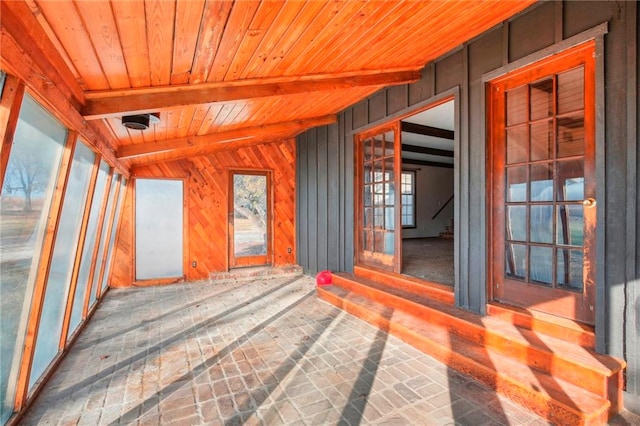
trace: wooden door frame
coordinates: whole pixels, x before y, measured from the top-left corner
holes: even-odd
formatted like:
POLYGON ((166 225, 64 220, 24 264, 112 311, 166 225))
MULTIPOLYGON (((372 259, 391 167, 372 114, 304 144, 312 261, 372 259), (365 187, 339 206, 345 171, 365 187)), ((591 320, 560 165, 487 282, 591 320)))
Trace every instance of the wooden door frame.
POLYGON ((273 170, 269 169, 233 168, 229 168, 227 175, 228 179, 227 206, 227 254, 226 258, 227 270, 244 267, 257 266, 269 266, 274 264, 274 237, 273 233, 275 212, 273 206, 274 193, 273 182, 273 170), (254 256, 246 256, 244 261, 238 262, 234 254, 234 209, 233 205, 234 189, 234 185, 233 178, 235 174, 242 175, 248 175, 265 176, 267 186, 266 190, 267 202, 267 240, 266 255, 254 256), (259 263, 261 258, 264 258, 264 263, 259 263))
MULTIPOLYGON (((547 66, 556 65, 563 70, 569 70, 580 65, 584 66, 584 115, 585 135, 584 170, 585 178, 584 197, 598 196, 604 198, 599 190, 596 162, 596 154, 598 139, 596 131, 596 112, 598 108, 596 100, 596 75, 598 66, 594 57, 598 43, 594 40, 587 40, 548 57, 537 58, 517 69, 486 80, 487 130, 487 185, 486 189, 487 205, 487 301, 495 301, 497 296, 494 285, 498 280, 501 285, 504 278, 504 262, 499 262, 493 259, 503 259, 503 242, 498 241, 503 234, 505 216, 504 209, 504 194, 499 192, 504 189, 504 160, 500 158, 505 154, 505 146, 497 147, 494 142, 499 131, 497 123, 504 122, 506 118, 503 106, 504 93, 496 94, 496 86, 505 81, 517 79, 519 84, 523 81, 530 83, 550 75, 547 66), (496 204, 502 202, 503 208, 495 209, 496 204)), ((596 227, 597 220, 601 220, 603 214, 585 208, 584 227, 591 229, 591 238, 584 242, 584 264, 593 265, 594 270, 587 274, 585 269, 583 275, 585 282, 581 298, 575 297, 577 316, 583 321, 593 324, 596 319, 596 283, 599 272, 597 268, 600 264, 596 255, 596 247, 601 242, 596 227)), ((555 299, 572 292, 554 288, 548 288, 551 293, 547 301, 538 300, 538 304, 553 309, 561 302, 555 299)), ((524 282, 522 290, 526 293, 531 285, 524 282)), ((532 301, 536 301, 532 293, 532 301)))

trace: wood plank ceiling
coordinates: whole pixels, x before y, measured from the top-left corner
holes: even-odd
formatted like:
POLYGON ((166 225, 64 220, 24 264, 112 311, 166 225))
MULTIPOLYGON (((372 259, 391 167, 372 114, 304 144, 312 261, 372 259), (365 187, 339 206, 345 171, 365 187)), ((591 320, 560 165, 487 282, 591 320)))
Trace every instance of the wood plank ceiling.
POLYGON ((116 156, 130 165, 161 161, 294 136, 307 128, 334 121, 336 113, 385 86, 415 81, 425 64, 527 7, 534 1, 479 0, 455 1, 365 1, 361 0, 265 1, 159 0, 75 1, 26 0, 5 5, 2 12, 22 15, 29 12, 53 45, 80 87, 78 101, 81 114, 88 120, 103 120, 112 136, 116 156), (121 116, 134 112, 160 112, 160 121, 144 131, 127 129, 121 125, 121 116))

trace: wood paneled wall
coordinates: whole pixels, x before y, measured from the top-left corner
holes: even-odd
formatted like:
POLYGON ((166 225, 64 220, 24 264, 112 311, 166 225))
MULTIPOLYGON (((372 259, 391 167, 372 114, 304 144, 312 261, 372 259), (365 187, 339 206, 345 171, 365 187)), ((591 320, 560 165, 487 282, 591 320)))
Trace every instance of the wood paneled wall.
POLYGON ((599 220, 596 331, 598 351, 624 358, 628 362, 626 405, 640 411, 640 187, 638 128, 640 124, 638 98, 638 53, 639 15, 637 2, 613 1, 569 2, 541 2, 424 67, 421 80, 412 84, 382 90, 341 113, 337 124, 311 130, 298 136, 298 166, 299 202, 297 210, 301 217, 298 229, 299 263, 308 274, 324 269, 353 271, 353 134, 370 126, 384 122, 453 91, 457 91, 456 104, 459 117, 456 132, 458 141, 455 168, 457 197, 455 201, 457 256, 455 293, 457 306, 477 312, 484 312, 487 300, 486 283, 487 255, 485 178, 486 160, 484 76, 534 54, 553 54, 557 44, 604 23, 607 29, 599 62, 602 66, 597 84, 601 92, 597 159, 599 220))
MULTIPOLYGON (((187 234, 188 244, 186 280, 208 279, 211 272, 227 271, 228 263, 228 214, 229 170, 271 170, 273 182, 273 222, 274 266, 292 265, 296 263, 294 202, 295 204, 295 143, 292 139, 278 142, 222 152, 193 158, 137 167, 132 170, 132 177, 186 178, 187 234), (192 262, 196 262, 197 267, 191 267, 192 262)), ((110 285, 114 287, 130 287, 134 279, 133 257, 134 253, 134 236, 133 185, 129 185, 118 236, 110 285)))

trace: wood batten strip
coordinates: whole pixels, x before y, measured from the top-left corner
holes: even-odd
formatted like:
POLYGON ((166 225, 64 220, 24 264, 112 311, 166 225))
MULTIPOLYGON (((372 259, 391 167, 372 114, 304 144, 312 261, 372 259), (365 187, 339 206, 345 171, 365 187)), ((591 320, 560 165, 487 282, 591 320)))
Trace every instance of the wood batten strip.
POLYGON ((19 372, 14 405, 14 411, 21 411, 26 401, 29 389, 29 384, 37 338, 46 291, 49 272, 52 259, 55 241, 59 223, 66 186, 77 141, 77 133, 69 131, 62 156, 58 176, 51 203, 50 212, 42 244, 36 276, 26 334, 22 359, 19 372))
POLYGON ((401 70, 382 70, 342 73, 241 80, 226 82, 205 83, 194 85, 176 85, 118 90, 85 92, 86 102, 81 112, 85 119, 96 119, 122 115, 124 113, 147 113, 165 109, 192 105, 242 100, 314 92, 319 92, 370 86, 387 86, 411 83, 420 80, 420 69, 403 69, 401 70))
POLYGON ((209 153, 261 143, 279 138, 286 138, 313 127, 331 124, 336 122, 336 115, 328 116, 260 126, 248 127, 206 135, 189 137, 157 142, 129 145, 123 147, 118 150, 116 155, 118 159, 133 159, 154 154, 173 152, 193 148, 206 148, 209 153))
POLYGON ((25 89, 24 84, 17 78, 13 76, 7 75, 4 86, 2 97, 0 100, 0 136, 1 140, 0 151, 0 184, 0 188, 3 187, 5 171, 6 171, 9 159, 10 151, 13 143, 13 139, 20 111, 20 107, 23 97, 25 89))

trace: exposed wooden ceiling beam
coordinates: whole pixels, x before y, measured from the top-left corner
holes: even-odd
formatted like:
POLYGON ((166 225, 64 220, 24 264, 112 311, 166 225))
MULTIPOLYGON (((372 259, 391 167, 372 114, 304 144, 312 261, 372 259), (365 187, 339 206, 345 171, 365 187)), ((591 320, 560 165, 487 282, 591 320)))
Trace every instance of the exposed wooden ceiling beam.
POLYGON ((405 132, 440 138, 452 140, 454 139, 454 132, 449 130, 428 126, 403 121, 401 124, 401 130, 405 132))
POLYGON ((452 151, 433 148, 413 145, 407 144, 402 144, 402 152, 411 152, 425 154, 440 156, 449 157, 454 157, 454 152, 452 151))
POLYGON ((403 84, 418 81, 420 77, 420 70, 403 70, 386 71, 382 70, 344 73, 242 80, 227 82, 206 83, 191 85, 176 85, 118 90, 85 92, 86 101, 81 113, 87 120, 122 115, 126 113, 138 113, 153 112, 163 109, 191 105, 242 100, 264 97, 276 96, 368 86, 386 86, 403 84))
POLYGON ((438 167, 449 168, 453 168, 454 166, 453 164, 449 163, 442 163, 438 162, 421 160, 407 159, 402 159, 402 163, 405 164, 419 165, 426 166, 438 167))
POLYGON ((215 151, 227 149, 232 149, 241 142, 261 143, 265 141, 272 141, 278 138, 292 137, 309 128, 333 123, 337 120, 335 115, 293 121, 289 122, 242 128, 205 135, 174 139, 170 140, 123 146, 116 153, 116 157, 120 160, 132 159, 149 155, 209 146, 215 151))

